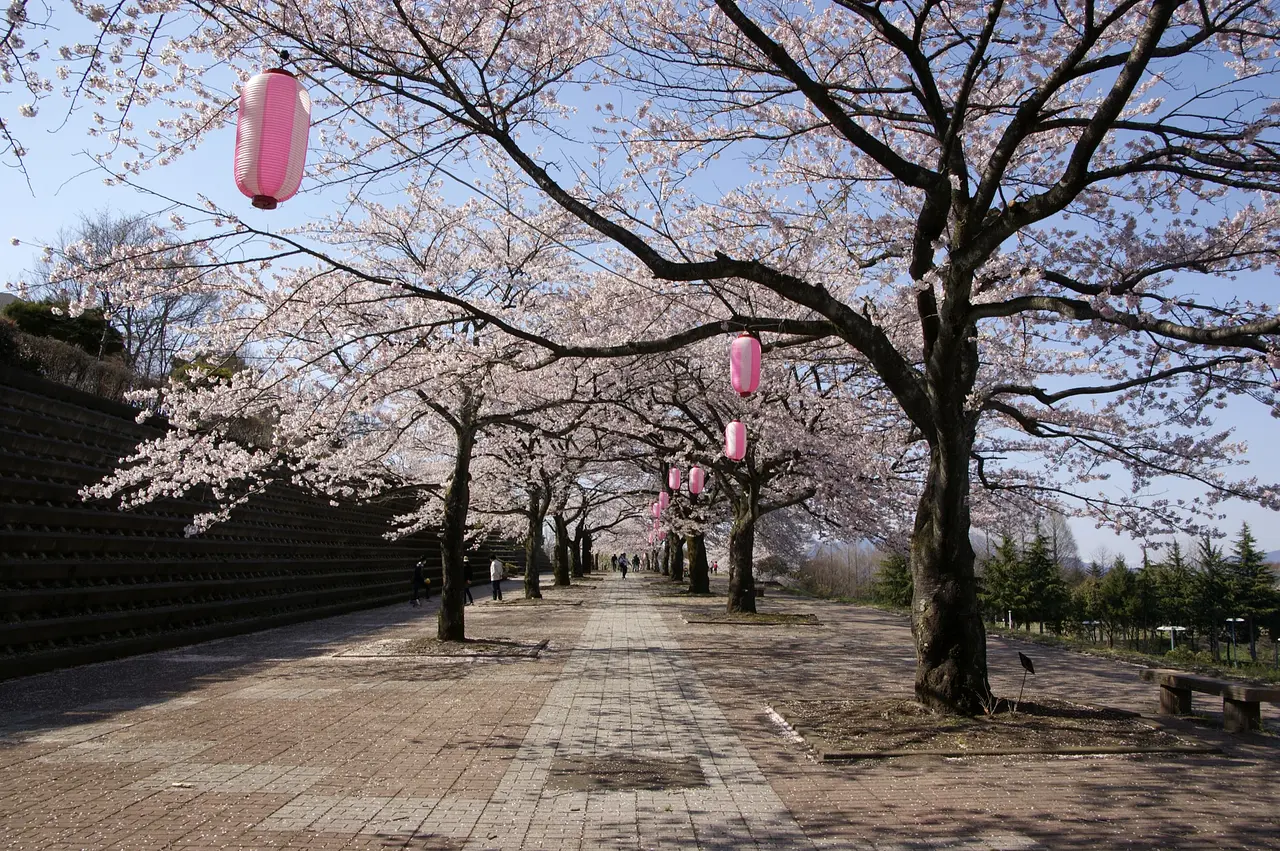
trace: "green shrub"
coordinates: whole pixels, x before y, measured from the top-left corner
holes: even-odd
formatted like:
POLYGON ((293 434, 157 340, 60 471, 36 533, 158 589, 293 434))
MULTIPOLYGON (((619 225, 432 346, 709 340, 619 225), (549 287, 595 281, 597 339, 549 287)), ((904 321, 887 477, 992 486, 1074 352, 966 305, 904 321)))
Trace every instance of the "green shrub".
POLYGON ((1210 652, 1203 650, 1194 653, 1188 646, 1182 646, 1165 652, 1162 657, 1170 662, 1185 665, 1213 666, 1215 663, 1210 652))
POLYGON ((29 369, 31 365, 26 354, 24 353, 21 340, 22 333, 13 321, 0 316, 0 365, 29 369))
POLYGON ((65 303, 49 302, 31 302, 19 300, 6 304, 0 314, 14 323, 20 331, 32 336, 59 340, 94 356, 108 357, 122 355, 125 351, 123 338, 119 331, 110 324, 100 309, 87 310, 78 316, 70 316, 65 303))

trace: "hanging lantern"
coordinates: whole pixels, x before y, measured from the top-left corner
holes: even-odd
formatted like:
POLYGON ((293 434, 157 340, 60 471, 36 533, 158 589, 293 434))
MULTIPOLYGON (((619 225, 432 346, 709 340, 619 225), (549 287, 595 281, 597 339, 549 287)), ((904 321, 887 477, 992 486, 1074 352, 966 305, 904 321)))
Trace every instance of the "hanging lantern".
POLYGON ((701 493, 705 486, 705 473, 700 467, 692 467, 689 472, 689 490, 691 494, 695 496, 701 493))
POLYGON ((744 424, 738 421, 732 421, 726 427, 725 434, 724 455, 732 461, 740 461, 745 457, 746 449, 746 432, 744 424))
POLYGON ((298 190, 303 174, 307 149, 311 104, 308 94, 294 75, 282 69, 272 68, 253 77, 245 84, 240 96, 234 169, 236 185, 242 193, 251 198, 254 207, 269 210, 293 196, 298 190))
POLYGON ((660 503, 656 502, 651 505, 651 515, 655 520, 659 518, 661 513, 661 508, 660 503))
POLYGON ((672 467, 668 473, 668 485, 671 491, 678 491, 681 486, 681 471, 677 468, 672 467))
POLYGON ((670 494, 665 491, 661 491, 658 496, 658 503, 660 507, 660 510, 665 510, 670 503, 670 494))
POLYGON ((731 343, 730 356, 730 376, 733 389, 741 396, 746 396, 756 391, 759 385, 761 352, 761 345, 759 340, 744 331, 731 343))

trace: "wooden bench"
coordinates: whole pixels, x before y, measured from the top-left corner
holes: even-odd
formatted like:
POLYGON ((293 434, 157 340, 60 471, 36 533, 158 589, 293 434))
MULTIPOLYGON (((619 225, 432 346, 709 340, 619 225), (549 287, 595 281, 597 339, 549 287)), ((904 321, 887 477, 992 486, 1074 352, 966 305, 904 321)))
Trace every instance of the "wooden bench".
POLYGON ((1140 676, 1143 681, 1157 683, 1160 687, 1159 713, 1166 715, 1190 715, 1192 692, 1220 695, 1223 699, 1224 728, 1228 732, 1243 732, 1260 728, 1260 702, 1280 703, 1280 687, 1257 686, 1165 669, 1144 669, 1140 676))

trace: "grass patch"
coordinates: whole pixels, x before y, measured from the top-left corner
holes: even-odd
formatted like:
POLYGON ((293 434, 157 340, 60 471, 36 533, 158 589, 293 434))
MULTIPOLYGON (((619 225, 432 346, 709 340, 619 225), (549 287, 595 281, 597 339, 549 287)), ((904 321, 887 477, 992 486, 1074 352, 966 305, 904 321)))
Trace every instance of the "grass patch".
POLYGON ((1280 670, 1262 663, 1248 663, 1236 668, 1214 664, 1207 653, 1194 654, 1181 648, 1171 653, 1160 654, 1146 653, 1128 648, 1115 648, 1100 646, 1088 641, 1067 636, 1012 630, 995 625, 987 624, 988 635, 1083 653, 1088 655, 1146 666, 1173 669, 1215 677, 1262 684, 1280 684, 1280 670))

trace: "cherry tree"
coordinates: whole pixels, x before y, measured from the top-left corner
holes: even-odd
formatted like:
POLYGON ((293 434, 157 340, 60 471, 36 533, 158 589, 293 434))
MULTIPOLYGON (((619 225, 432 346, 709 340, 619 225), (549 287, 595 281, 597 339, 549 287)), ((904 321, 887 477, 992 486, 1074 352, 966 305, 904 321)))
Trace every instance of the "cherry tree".
MULTIPOLYGON (((492 269, 474 263, 474 244, 444 239, 440 220, 419 232, 401 210, 384 218, 385 230, 362 223, 358 236, 365 249, 365 275, 352 275, 316 251, 307 263, 265 277, 246 265, 215 262, 208 241, 183 245, 187 252, 204 252, 188 264, 201 274, 180 279, 186 292, 220 297, 224 310, 221 321, 203 327, 193 358, 205 352, 243 351, 247 368, 222 381, 201 366, 137 397, 167 416, 171 428, 164 436, 142 444, 120 469, 85 495, 119 500, 125 507, 208 487, 217 507, 195 518, 190 532, 203 531, 274 481, 287 481, 339 499, 372 499, 390 493, 414 498, 416 509, 397 518, 397 535, 434 527, 440 536, 445 572, 437 635, 443 640, 464 640, 464 558, 468 543, 511 530, 494 510, 508 498, 502 478, 490 475, 477 490, 472 472, 475 459, 506 452, 546 414, 573 397, 574 361, 556 362, 531 373, 533 358, 506 335, 497 334, 447 300, 465 292, 474 304, 514 298, 512 290, 495 284, 492 269), (411 288, 388 285, 367 272, 417 269, 429 262, 437 300, 417 298, 411 288)), ((128 268, 134 297, 146 302, 153 286, 172 290, 173 247, 162 233, 151 243, 114 248, 105 256, 77 255, 74 268, 128 268)), ((508 271, 531 263, 539 245, 508 238, 502 254, 485 248, 485 260, 508 271)), ((347 242, 357 237, 335 220, 327 238, 347 242)))
POLYGON ((479 317, 541 342, 554 357, 641 354, 686 345, 735 327, 838 342, 875 374, 927 457, 911 542, 917 697, 934 708, 974 713, 990 698, 970 532, 974 483, 1016 499, 1085 498, 1082 508, 1124 526, 1166 527, 1231 496, 1278 505, 1275 486, 1229 476, 1240 448, 1212 424, 1216 405, 1248 398, 1275 409, 1280 317, 1232 277, 1271 274, 1277 258, 1276 22, 1266 0, 1027 3, 833 1, 830 5, 703 0, 591 5, 564 2, 358 3, 351 0, 127 0, 106 10, 88 7, 108 46, 71 46, 71 59, 91 96, 125 110, 103 132, 137 153, 116 174, 133 181, 225 128, 234 85, 281 48, 315 93, 318 117, 311 183, 317 187, 405 186, 445 179, 483 195, 523 224, 556 220, 555 241, 579 260, 574 273, 543 283, 582 295, 572 336, 555 336, 530 310, 477 305, 479 317), (647 321, 619 330, 612 304, 661 303, 656 316, 689 320, 677 333, 647 337, 647 321), (1183 476, 1203 486, 1205 505, 1152 503, 1143 492, 1155 477, 1183 476), (1093 483, 1101 465, 1119 466, 1132 477, 1133 497, 1102 496, 1093 483), (165 113, 149 136, 134 131, 132 114, 143 103, 165 113))
POLYGON ((839 528, 851 535, 875 538, 896 527, 911 513, 899 495, 915 488, 910 478, 919 468, 906 426, 882 393, 866 393, 871 376, 844 358, 834 363, 827 353, 807 347, 766 347, 760 390, 745 400, 730 390, 727 374, 727 337, 683 348, 678 352, 617 365, 627 378, 617 383, 616 397, 597 395, 597 402, 627 415, 596 426, 636 446, 631 459, 645 504, 659 491, 670 494, 670 503, 661 516, 666 533, 663 562, 673 582, 684 581, 684 550, 687 546, 693 590, 707 591, 704 530, 728 513, 729 587, 727 611, 755 611, 754 562, 756 524, 764 515, 802 506, 816 527, 839 528), (707 471, 711 486, 695 500, 684 491, 670 492, 667 470, 677 466, 685 478, 694 464, 707 471), (748 449, 742 461, 729 460, 722 451, 725 428, 734 419, 747 425, 748 449))

